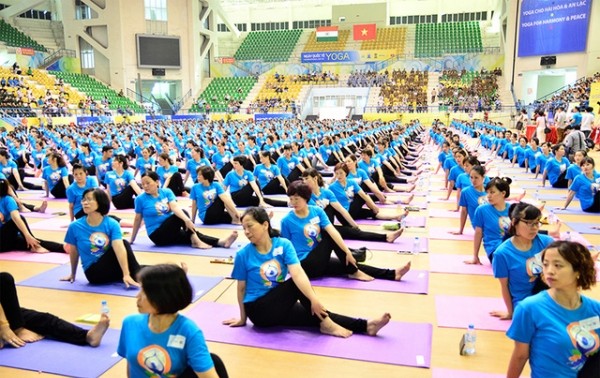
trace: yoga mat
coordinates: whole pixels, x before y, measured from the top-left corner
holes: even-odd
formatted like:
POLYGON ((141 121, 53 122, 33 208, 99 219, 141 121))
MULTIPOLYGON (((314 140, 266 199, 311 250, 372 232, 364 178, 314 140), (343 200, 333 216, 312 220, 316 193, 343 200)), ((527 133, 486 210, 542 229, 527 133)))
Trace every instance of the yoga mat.
POLYGON ((186 314, 201 326, 206 340, 215 342, 292 352, 389 364, 428 368, 431 360, 432 325, 427 323, 409 323, 392 321, 378 333, 375 337, 357 334, 346 339, 320 334, 318 329, 269 327, 265 328, 252 327, 251 323, 244 327, 230 327, 222 325, 222 321, 230 318, 239 317, 239 306, 207 302, 201 302, 186 314))
POLYGON ((464 261, 471 259, 472 255, 442 254, 429 254, 430 264, 429 271, 438 273, 484 275, 493 276, 493 271, 491 265, 485 256, 480 256, 480 259, 484 265, 477 265, 465 264, 464 261))
MULTIPOLYGON (((370 241, 349 240, 345 240, 346 245, 350 248, 358 248, 365 247, 368 249, 375 250, 399 252, 412 252, 414 242, 414 238, 406 237, 401 237, 393 243, 370 241)), ((427 253, 429 250, 428 239, 425 237, 420 237, 421 247, 420 253, 427 253)))
POLYGON ((24 251, 15 251, 11 252, 6 252, 0 253, 0 260, 10 261, 33 262, 45 263, 60 264, 64 264, 69 262, 69 255, 65 253, 35 253, 24 251))
POLYGON ((40 373, 49 373, 73 377, 99 377, 122 359, 116 353, 119 339, 120 331, 109 328, 104 336, 100 345, 95 348, 88 346, 79 346, 53 340, 46 339, 33 343, 28 343, 25 347, 19 348, 4 347, 0 356, 0 366, 36 371, 40 373))
MULTIPOLYGON (((64 281, 60 281, 60 278, 70 275, 70 264, 64 264, 17 283, 21 286, 35 287, 60 290, 84 292, 132 297, 136 296, 138 292, 137 288, 131 287, 127 290, 122 282, 102 285, 93 285, 88 283, 85 276, 82 268, 78 265, 76 281, 72 283, 64 281)), ((194 290, 194 296, 193 301, 197 300, 203 295, 223 280, 223 277, 188 276, 194 290)))
POLYGON ((169 246, 155 246, 153 242, 145 235, 138 235, 132 247, 132 249, 137 252, 163 253, 172 254, 176 254, 191 255, 209 257, 216 257, 223 258, 234 257, 237 251, 242 247, 242 243, 236 242, 229 248, 216 247, 208 249, 197 249, 190 246, 179 245, 169 246))
POLYGON ((414 200, 409 204, 400 204, 396 203, 394 204, 382 204, 376 203, 377 207, 382 208, 394 208, 400 210, 401 212, 404 207, 417 207, 422 210, 427 209, 429 203, 425 202, 420 202, 422 201, 415 202, 414 200))
POLYGON ((460 211, 452 211, 441 209, 429 209, 429 217, 432 218, 446 218, 459 219, 460 217, 460 211))
POLYGON ((46 219, 36 222, 32 222, 29 226, 31 230, 48 231, 62 231, 66 233, 68 227, 71 222, 68 218, 49 218, 51 219, 46 219))
POLYGON ((54 198, 50 193, 49 197, 45 197, 45 192, 41 191, 26 191, 22 192, 18 192, 20 199, 25 200, 39 200, 43 201, 44 200, 50 202, 48 203, 55 202, 62 202, 66 203, 68 202, 66 198, 54 198))
MULTIPOLYGON (((405 218, 406 222, 406 227, 426 227, 426 218, 423 216, 413 216, 410 214, 405 218)), ((359 220, 355 220, 358 225, 363 225, 380 226, 387 222, 395 222, 391 220, 367 219, 363 219, 359 220)))
POLYGON ((428 290, 429 272, 421 270, 412 270, 403 276, 401 281, 396 281, 377 279, 368 282, 355 280, 343 277, 327 277, 311 280, 312 286, 349 289, 377 291, 417 294, 427 294, 428 290))
MULTIPOLYGON (((566 199, 566 193, 562 194, 554 193, 541 193, 537 195, 537 200, 542 201, 565 201, 566 199)), ((580 201, 576 198, 573 198, 573 201, 580 201)))
POLYGON ((35 212, 23 212, 25 213, 20 213, 22 216, 28 219, 31 218, 36 218, 45 219, 57 217, 59 215, 54 214, 50 212, 43 213, 35 212))
MULTIPOLYGON (((560 190, 557 188, 553 188, 548 182, 545 187, 541 187, 541 179, 537 179, 539 180, 537 184, 529 183, 524 184, 518 186, 523 189, 544 190, 548 190, 555 191, 560 190)), ((559 189, 561 190, 565 191, 565 189, 559 189)))
MULTIPOLYGON (((591 223, 587 222, 586 223, 580 222, 565 222, 565 225, 569 227, 573 230, 579 233, 585 234, 589 234, 600 235, 600 229, 591 227, 600 227, 600 222, 596 222, 591 223)), ((585 245, 590 244, 586 241, 587 244, 585 244, 571 231, 571 236, 573 241, 578 241, 585 245)), ((564 238, 563 232, 561 235, 564 238)))
POLYGON ((596 213, 592 213, 586 212, 583 211, 578 204, 572 204, 566 209, 558 208, 554 208, 553 211, 557 214, 566 214, 581 215, 594 216, 598 217, 600 214, 596 213))
POLYGON ((453 194, 451 194, 450 198, 446 200, 447 199, 437 198, 428 198, 428 202, 431 203, 456 203, 456 196, 454 192, 453 194))
MULTIPOLYGON (((237 231, 242 230, 242 225, 236 224, 223 224, 209 225, 205 225, 198 220, 197 220, 195 224, 197 228, 198 227, 212 229, 239 230, 237 231)), ((281 217, 277 218, 271 219, 271 224, 272 228, 279 229, 281 228, 281 217)), ((270 210, 266 208, 267 212, 270 210)))
POLYGON ((469 324, 473 324, 477 330, 504 331, 508 330, 511 322, 494 317, 488 314, 492 311, 506 311, 506 306, 501 298, 457 296, 452 296, 436 295, 435 299, 437 323, 438 327, 466 329, 469 324))
POLYGON ((429 227, 429 238, 437 240, 461 240, 472 241, 474 237, 474 231, 471 227, 465 226, 464 230, 462 235, 456 235, 449 233, 452 231, 459 231, 459 226, 457 223, 456 227, 429 227))
POLYGON ((504 374, 500 374, 486 373, 474 371, 460 370, 440 368, 432 368, 432 378, 503 378, 507 376, 504 374))

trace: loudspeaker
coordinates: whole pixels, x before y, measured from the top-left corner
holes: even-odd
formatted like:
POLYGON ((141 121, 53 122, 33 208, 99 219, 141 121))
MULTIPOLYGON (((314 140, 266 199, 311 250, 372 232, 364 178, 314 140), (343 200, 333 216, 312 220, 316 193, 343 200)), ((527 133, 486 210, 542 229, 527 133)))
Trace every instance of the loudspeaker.
POLYGON ((363 119, 363 115, 361 114, 354 114, 351 116, 351 120, 361 120, 363 119))
POLYGON ((152 76, 165 76, 165 69, 163 68, 153 68, 152 71, 152 76))
POLYGON ((318 119, 318 115, 307 115, 305 119, 307 121, 317 121, 318 119))
POLYGON ((543 66, 555 65, 556 63, 556 56, 542 56, 541 59, 540 64, 543 66))

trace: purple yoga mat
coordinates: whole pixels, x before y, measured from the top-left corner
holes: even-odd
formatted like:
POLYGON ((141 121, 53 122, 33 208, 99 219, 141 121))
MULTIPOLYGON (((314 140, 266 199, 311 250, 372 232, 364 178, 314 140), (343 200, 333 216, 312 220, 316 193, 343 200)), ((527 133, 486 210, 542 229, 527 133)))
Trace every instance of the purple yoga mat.
MULTIPOLYGON (((566 192, 561 194, 557 193, 539 193, 537 196, 537 200, 542 201, 565 201, 567 193, 566 192)), ((578 198, 573 198, 573 201, 579 202, 578 198)))
POLYGON ((64 264, 69 262, 69 255, 65 253, 35 253, 24 251, 15 251, 11 252, 6 252, 0 253, 0 260, 12 261, 31 262, 47 263, 58 264, 64 264))
POLYGON ((132 247, 132 249, 137 252, 163 253, 170 254, 176 254, 191 255, 209 257, 216 257, 223 258, 234 257, 237 251, 242 247, 242 243, 235 241, 231 248, 226 248, 216 247, 208 249, 199 249, 188 246, 181 245, 167 246, 155 246, 153 242, 145 235, 138 235, 132 247))
POLYGON ((564 214, 565 215, 579 215, 594 216, 598 217, 600 214, 596 213, 594 213, 584 212, 578 204, 572 204, 566 209, 558 208, 554 208, 553 211, 558 215, 564 214))
POLYGON ((465 329, 469 324, 473 324, 477 330, 504 331, 508 330, 511 322, 494 317, 489 314, 492 311, 506 311, 506 306, 501 298, 479 297, 453 296, 435 295, 437 325, 440 327, 465 329))
POLYGON ((311 280, 311 284, 315 286, 335 288, 341 288, 362 290, 379 291, 402 293, 419 294, 427 294, 428 290, 429 272, 421 270, 412 270, 403 276, 402 281, 394 281, 379 279, 367 282, 340 277, 327 277, 311 280))
MULTIPOLYGON (((64 264, 51 269, 18 283, 19 286, 23 286, 62 290, 94 293, 134 297, 138 294, 138 289, 134 287, 127 289, 122 282, 102 285, 93 285, 88 283, 81 267, 78 265, 76 281, 72 283, 64 281, 60 281, 60 278, 70 275, 70 264, 64 264)), ((193 301, 197 300, 203 295, 223 280, 223 277, 188 276, 194 290, 194 296, 193 301)))
POLYGON ((49 218, 51 219, 46 219, 35 222, 30 223, 29 226, 31 230, 48 231, 62 231, 66 233, 67 228, 71 222, 68 218, 49 218))
POLYGON ((429 209, 429 217, 432 218, 446 218, 459 219, 460 217, 460 212, 458 211, 451 211, 443 209, 429 209))
POLYGON ((441 254, 429 254, 430 264, 429 271, 437 273, 484 275, 492 276, 493 274, 492 267, 485 256, 480 256, 480 259, 484 265, 477 265, 465 264, 464 261, 472 258, 472 255, 441 254))
MULTIPOLYGON (((404 206, 405 207, 416 207, 422 210, 426 210, 428 206, 427 202, 425 202, 417 200, 413 200, 410 204, 401 204, 397 203, 393 204, 382 204, 376 203, 376 205, 380 208, 385 209, 394 208, 400 210, 398 211, 403 211, 404 206)), ((390 198, 390 200, 395 201, 395 198, 390 198)), ((410 213, 414 213, 418 214, 418 212, 412 212, 410 213)))
MULTIPOLYGON (((349 240, 345 240, 346 245, 350 248, 358 248, 365 247, 372 250, 376 250, 398 252, 411 252, 414 244, 414 238, 404 237, 402 236, 393 243, 367 241, 349 240)), ((427 237, 420 237, 421 247, 420 253, 427 253, 429 250, 429 245, 427 237)))
POLYGON ((429 238, 437 240, 459 240, 472 241, 474 237, 474 230, 470 227, 465 227, 462 235, 456 235, 449 233, 453 231, 458 231, 458 225, 455 227, 429 227, 429 238))
POLYGON ((51 195, 48 197, 45 196, 45 192, 39 191, 33 191, 29 192, 25 191, 26 192, 18 192, 20 198, 25 201, 30 200, 39 200, 43 201, 45 200, 49 202, 49 203, 56 202, 66 203, 68 202, 66 198, 58 198, 60 199, 55 198, 51 195))
MULTIPOLYGON (((407 227, 426 227, 426 217, 422 216, 414 215, 410 214, 405 218, 407 227)), ((358 225, 365 225, 380 226, 387 222, 395 222, 391 220, 367 219, 363 219, 359 220, 355 220, 358 225)))
POLYGON ((49 212, 45 213, 33 212, 27 212, 23 213, 19 213, 27 219, 32 218, 36 218, 45 219, 57 217, 58 215, 49 212))
POLYGON ((474 371, 460 370, 440 368, 432 368, 432 378, 503 378, 507 376, 504 374, 500 374, 486 373, 474 371))
POLYGON ((230 318, 239 317, 239 306, 207 302, 201 302, 186 314, 201 326, 206 340, 215 342, 292 352, 389 364, 428 368, 431 360, 432 325, 427 323, 409 323, 392 321, 380 331, 376 337, 356 334, 346 339, 320 334, 317 329, 299 328, 283 328, 279 327, 263 328, 253 327, 250 323, 244 327, 230 327, 222 325, 222 321, 230 318))
POLYGON ((46 339, 33 343, 28 343, 25 347, 19 348, 4 347, 0 356, 0 366, 36 371, 40 373, 50 373, 63 376, 78 377, 99 377, 122 359, 115 353, 118 345, 120 330, 108 329, 102 340, 100 346, 94 348, 87 346, 79 346, 53 340, 46 339))
MULTIPOLYGON (((585 245, 591 244, 587 240, 577 233, 587 234, 592 234, 596 235, 600 234, 600 229, 591 227, 600 227, 600 222, 589 223, 575 222, 565 222, 565 225, 569 227, 576 232, 571 232, 571 237, 572 241, 577 241, 585 245)), ((565 233, 560 234, 564 241, 565 233)))

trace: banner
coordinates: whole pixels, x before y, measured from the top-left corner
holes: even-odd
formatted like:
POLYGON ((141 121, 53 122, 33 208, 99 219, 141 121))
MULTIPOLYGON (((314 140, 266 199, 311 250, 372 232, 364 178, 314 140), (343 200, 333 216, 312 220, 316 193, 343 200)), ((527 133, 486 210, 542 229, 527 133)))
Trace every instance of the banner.
POLYGON ((595 119, 595 123, 598 124, 600 123, 600 103, 599 105, 600 99, 600 82, 596 82, 591 84, 590 90, 589 105, 590 106, 594 108, 595 119))
POLYGON ((358 24, 353 26, 353 40, 371 40, 376 39, 376 24, 358 24))
POLYGON ((360 50, 360 61, 364 62, 383 61, 393 58, 397 56, 397 50, 360 50))
POLYGON ((356 62, 360 60, 360 54, 356 51, 335 51, 333 52, 310 52, 301 54, 301 59, 302 63, 312 63, 335 62, 339 63, 342 62, 356 62))
POLYGON ((283 119, 292 119, 296 117, 291 113, 255 113, 254 116, 254 120, 257 121, 262 120, 283 119))

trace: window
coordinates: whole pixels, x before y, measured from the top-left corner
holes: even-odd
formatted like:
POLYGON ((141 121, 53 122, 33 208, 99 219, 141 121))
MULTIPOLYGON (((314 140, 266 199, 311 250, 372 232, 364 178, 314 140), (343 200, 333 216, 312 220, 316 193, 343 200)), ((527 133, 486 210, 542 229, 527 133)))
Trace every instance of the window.
POLYGON ((426 17, 425 15, 421 15, 419 21, 421 23, 425 23, 426 21, 426 17))
POLYGON ((81 67, 85 69, 91 69, 95 67, 94 62, 94 52, 93 48, 88 50, 81 50, 81 67))
POLYGON ((145 10, 145 20, 162 21, 167 21, 167 0, 144 0, 145 10))

